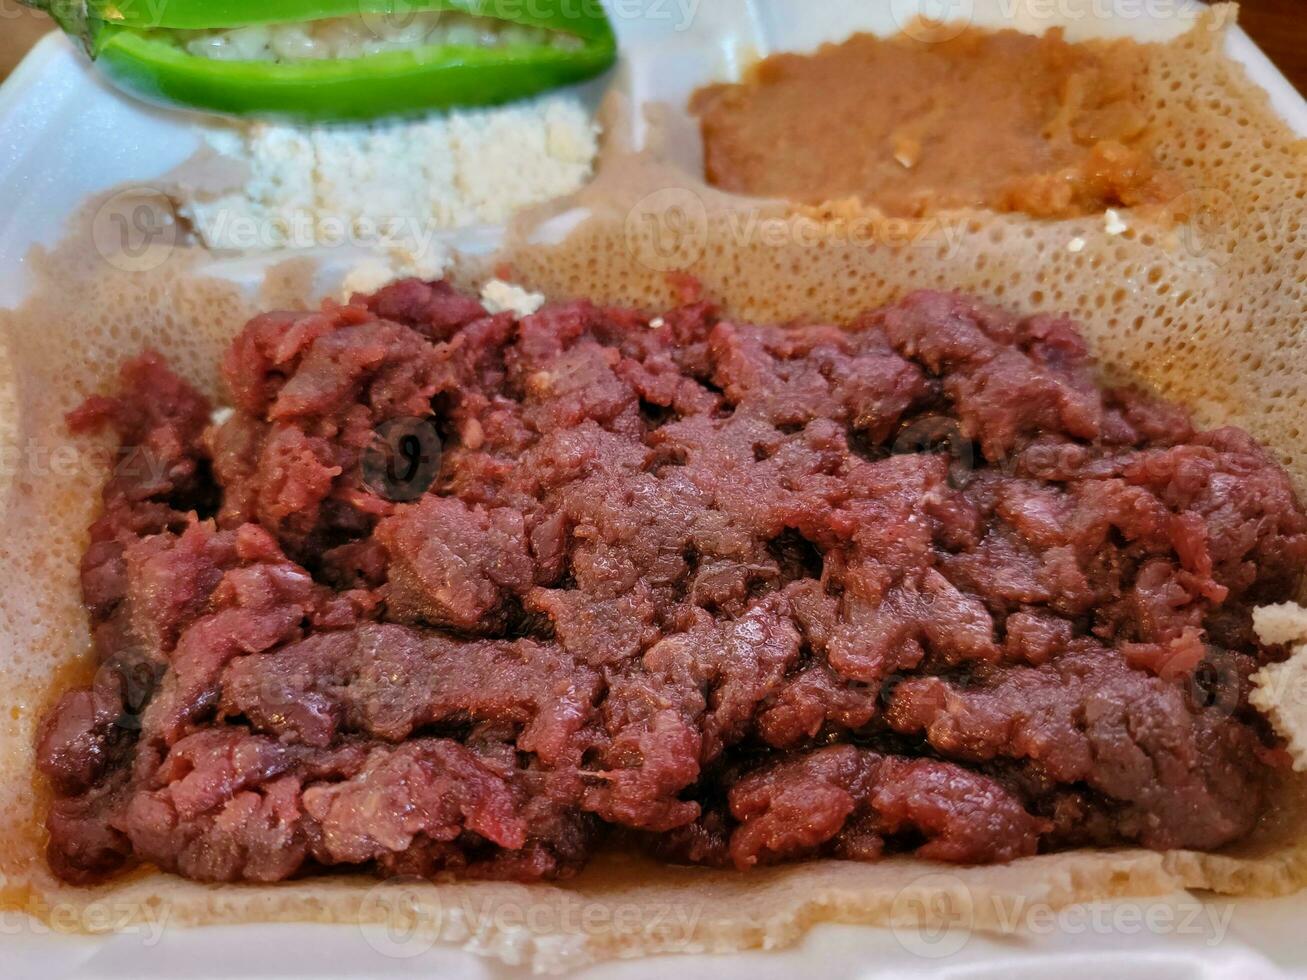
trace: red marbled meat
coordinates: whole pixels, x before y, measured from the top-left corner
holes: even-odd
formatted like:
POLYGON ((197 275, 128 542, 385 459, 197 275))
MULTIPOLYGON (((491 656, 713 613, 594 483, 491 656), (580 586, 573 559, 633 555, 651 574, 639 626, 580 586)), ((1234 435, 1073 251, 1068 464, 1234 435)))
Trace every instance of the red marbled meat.
POLYGON ((907 850, 929 859, 980 864, 1082 845, 1215 848, 1248 834, 1263 810, 1274 741, 1245 701, 1250 673, 1283 652, 1257 646, 1250 609, 1294 595, 1307 554, 1307 520, 1281 467, 1241 431, 1196 432, 1182 410, 1134 391, 1101 387, 1074 324, 1055 316, 1018 317, 954 294, 919 293, 850 325, 771 327, 729 321, 702 303, 651 318, 581 302, 548 306, 533 316, 494 315, 445 284, 404 281, 343 306, 257 317, 233 343, 222 365, 233 414, 214 426, 208 402, 150 353, 126 364, 118 396, 93 398, 69 418, 74 431, 112 424, 124 447, 81 565, 100 669, 92 686, 64 694, 42 724, 37 763, 57 794, 48 818, 51 867, 68 881, 91 882, 141 860, 203 881, 273 881, 328 868, 531 880, 571 875, 602 845, 643 846, 669 860, 751 866, 828 855, 864 861, 907 850), (401 430, 424 454, 405 476, 369 462, 383 435, 401 430))

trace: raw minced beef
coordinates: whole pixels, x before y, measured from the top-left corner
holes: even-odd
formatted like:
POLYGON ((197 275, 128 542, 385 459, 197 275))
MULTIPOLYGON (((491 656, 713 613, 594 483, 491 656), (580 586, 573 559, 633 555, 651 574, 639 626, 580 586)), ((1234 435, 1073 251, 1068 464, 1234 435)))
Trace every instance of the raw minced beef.
POLYGON ((696 303, 655 318, 577 301, 522 318, 489 312, 445 284, 404 281, 346 305, 257 317, 234 342, 222 365, 233 414, 213 426, 209 404, 149 353, 125 366, 120 396, 93 398, 69 418, 76 431, 112 424, 124 445, 81 566, 100 669, 91 687, 64 694, 42 725, 38 765, 57 793, 48 818, 51 866, 69 881, 92 881, 140 860, 204 881, 276 880, 331 867, 531 880, 573 874, 599 846, 640 846, 668 860, 749 866, 819 856, 867 860, 900 851, 952 862, 992 862, 1084 844, 1215 848, 1248 834, 1263 811, 1277 746, 1246 702, 1250 673, 1283 652, 1256 644, 1250 609, 1293 596, 1307 555, 1307 522, 1283 470, 1241 431, 1195 432, 1182 411, 1133 391, 1101 388, 1074 325, 1053 316, 1019 318, 953 294, 919 293, 843 328, 747 326, 696 303))

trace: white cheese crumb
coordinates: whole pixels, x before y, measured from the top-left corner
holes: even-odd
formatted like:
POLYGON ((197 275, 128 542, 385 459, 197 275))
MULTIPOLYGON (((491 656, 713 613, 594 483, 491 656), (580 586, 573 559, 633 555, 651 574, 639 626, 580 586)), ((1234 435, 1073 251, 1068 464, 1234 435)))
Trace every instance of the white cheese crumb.
POLYGON ((1307 771, 1307 641, 1307 614, 1307 610, 1295 604, 1282 604, 1254 610, 1254 627, 1262 642, 1275 645, 1297 643, 1288 661, 1266 666, 1252 677, 1253 688, 1249 696, 1250 703, 1267 717, 1278 734, 1285 739, 1296 771, 1307 771))
POLYGON ((397 248, 384 255, 366 258, 353 267, 344 277, 340 291, 341 302, 346 302, 356 293, 366 294, 374 292, 396 279, 410 277, 431 281, 442 278, 450 264, 450 255, 447 249, 433 245, 419 253, 397 248))
POLYGON ((1253 624, 1256 632, 1263 643, 1275 645, 1280 645, 1307 642, 1307 610, 1293 602, 1256 608, 1253 613, 1253 624))
POLYGON ((546 303, 546 297, 542 294, 530 292, 516 285, 497 279, 492 279, 485 284, 481 291, 482 302, 486 309, 493 314, 511 312, 520 318, 532 315, 546 303))
POLYGON ((1108 235, 1115 236, 1121 235, 1127 231, 1129 227, 1124 221, 1119 213, 1113 209, 1107 209, 1105 213, 1105 230, 1108 235))
POLYGON ((179 209, 209 248, 248 251, 354 245, 384 254, 426 255, 439 231, 502 223, 519 209, 576 191, 590 176, 598 148, 598 126, 578 96, 555 94, 502 107, 457 111, 418 120, 310 127, 258 124, 206 130, 205 140, 240 176, 224 181, 220 190, 179 189, 179 209))
POLYGON ((391 251, 391 264, 399 275, 412 276, 429 281, 442 278, 450 265, 451 257, 449 251, 444 247, 433 246, 417 252, 405 249, 396 249, 391 251))
POLYGON ((1068 243, 1067 248, 1069 252, 1077 254, 1084 251, 1087 243, 1084 238, 1077 236, 1068 243))
POLYGON ((666 326, 666 323, 663 317, 659 316, 649 321, 648 326, 651 329, 660 329, 666 326))
POLYGON ((235 412, 233 408, 224 406, 216 408, 211 412, 210 419, 211 425, 218 427, 222 426, 234 416, 235 412))
POLYGON ((366 294, 375 292, 395 278, 396 274, 391 265, 379 259, 368 259, 353 268, 344 278, 341 289, 342 298, 346 300, 356 293, 366 294))

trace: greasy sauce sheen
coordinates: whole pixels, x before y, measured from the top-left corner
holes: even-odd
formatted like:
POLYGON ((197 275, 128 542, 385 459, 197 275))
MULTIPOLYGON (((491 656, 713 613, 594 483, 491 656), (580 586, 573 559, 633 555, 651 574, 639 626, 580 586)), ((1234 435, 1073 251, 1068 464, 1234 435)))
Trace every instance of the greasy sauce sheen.
POLYGON ((1179 181, 1159 168, 1150 154, 1142 80, 1148 69, 1150 47, 1129 41, 1072 45, 1055 29, 1041 38, 1012 31, 968 31, 950 40, 924 42, 905 36, 888 40, 862 34, 809 55, 778 54, 758 64, 743 83, 705 87, 694 96, 690 108, 701 119, 708 182, 731 192, 817 204, 853 198, 898 217, 918 217, 942 210, 971 207, 1057 218, 1096 213, 1110 207, 1164 203, 1179 195, 1179 181))

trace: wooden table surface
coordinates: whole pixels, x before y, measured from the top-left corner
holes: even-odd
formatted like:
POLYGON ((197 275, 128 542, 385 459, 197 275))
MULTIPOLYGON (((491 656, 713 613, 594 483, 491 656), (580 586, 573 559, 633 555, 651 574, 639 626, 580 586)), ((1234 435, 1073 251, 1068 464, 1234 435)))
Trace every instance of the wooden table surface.
MULTIPOLYGON (((1253 38, 1299 89, 1307 96, 1307 0, 1242 0, 1240 22, 1253 38)), ((16 0, 0 0, 0 78, 7 74, 27 50, 50 26, 43 16, 18 5, 16 0)))
POLYGON ((30 47, 46 32, 53 27, 44 15, 18 5, 16 0, 0 0, 0 79, 4 78, 22 58, 30 47))
POLYGON ((1307 96, 1307 0, 1241 0, 1239 17, 1240 24, 1303 94, 1307 96))

